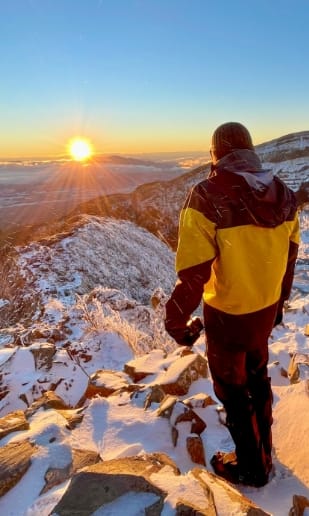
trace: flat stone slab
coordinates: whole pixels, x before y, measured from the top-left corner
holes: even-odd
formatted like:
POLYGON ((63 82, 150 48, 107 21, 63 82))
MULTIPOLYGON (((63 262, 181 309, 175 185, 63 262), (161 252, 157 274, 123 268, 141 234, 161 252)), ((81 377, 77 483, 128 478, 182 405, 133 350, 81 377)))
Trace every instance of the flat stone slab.
POLYGON ((166 394, 177 395, 183 395, 187 393, 193 381, 194 381, 201 377, 206 378, 208 374, 208 364, 206 359, 201 354, 190 353, 177 359, 176 359, 164 373, 159 374, 155 381, 156 384, 160 385, 166 394))
POLYGON ((17 484, 17 483, 22 477, 25 474, 31 463, 31 457, 34 452, 34 447, 27 441, 22 441, 24 442, 10 443, 0 449, 0 496, 2 496, 17 484))
POLYGON ((29 424, 27 420, 23 411, 19 410, 18 411, 12 412, 1 418, 0 419, 0 439, 1 439, 10 433, 29 429, 29 424))
POLYGON ((128 388, 129 384, 131 383, 131 379, 123 372, 102 369, 95 372, 91 377, 85 394, 86 398, 90 398, 96 395, 99 395, 103 397, 107 397, 119 390, 128 388))
POLYGON ((174 470, 174 474, 178 474, 178 469, 171 459, 162 454, 150 454, 152 455, 138 456, 107 461, 102 462, 84 469, 73 477, 69 486, 63 497, 52 512, 60 516, 89 516, 100 507, 114 501, 118 498, 130 492, 151 493, 157 496, 154 504, 148 508, 154 514, 160 514, 162 509, 167 492, 157 487, 151 479, 151 474, 160 472, 164 467, 168 466, 174 470))

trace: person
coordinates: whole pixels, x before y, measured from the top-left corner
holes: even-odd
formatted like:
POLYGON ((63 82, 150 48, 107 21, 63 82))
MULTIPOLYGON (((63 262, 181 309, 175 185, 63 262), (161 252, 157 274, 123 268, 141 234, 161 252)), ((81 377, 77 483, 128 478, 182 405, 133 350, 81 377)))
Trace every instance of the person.
POLYGON ((274 326, 282 321, 284 303, 290 296, 299 241, 299 225, 295 194, 269 170, 263 170, 258 156, 255 151, 249 131, 241 123, 229 122, 219 126, 213 133, 211 151, 212 165, 208 178, 193 187, 188 195, 180 215, 176 267, 178 278, 174 289, 166 305, 165 328, 179 345, 192 346, 198 334, 190 322, 191 315, 198 307, 202 299, 207 348, 207 356, 215 393, 226 410, 226 425, 235 444, 235 454, 218 452, 210 459, 215 472, 230 481, 258 487, 267 484, 272 467, 272 392, 267 370, 268 358, 268 339, 274 326))

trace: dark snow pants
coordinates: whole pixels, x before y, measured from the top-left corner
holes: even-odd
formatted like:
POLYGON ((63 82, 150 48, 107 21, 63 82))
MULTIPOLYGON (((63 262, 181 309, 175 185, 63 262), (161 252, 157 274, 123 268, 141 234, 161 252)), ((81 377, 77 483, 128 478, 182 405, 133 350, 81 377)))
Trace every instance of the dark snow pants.
POLYGON ((215 394, 222 403, 227 415, 226 424, 234 441, 240 474, 247 476, 262 477, 270 472, 272 461, 271 454, 272 444, 271 430, 272 420, 272 394, 270 380, 267 373, 268 353, 268 339, 271 332, 277 311, 277 304, 253 314, 239 315, 235 316, 218 311, 206 305, 204 309, 205 324, 207 341, 207 355, 213 382, 215 394))

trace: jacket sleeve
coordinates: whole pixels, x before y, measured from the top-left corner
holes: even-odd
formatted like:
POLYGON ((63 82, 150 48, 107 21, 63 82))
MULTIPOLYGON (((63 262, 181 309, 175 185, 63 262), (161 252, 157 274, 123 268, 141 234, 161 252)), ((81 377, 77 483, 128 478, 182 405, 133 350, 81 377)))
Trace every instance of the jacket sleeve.
POLYGON ((217 247, 215 238, 216 232, 216 228, 215 223, 208 219, 205 214, 198 209, 197 203, 194 203, 194 189, 189 196, 181 212, 179 226, 178 246, 176 254, 176 270, 178 277, 176 284, 170 299, 166 305, 166 313, 165 326, 168 332, 175 338, 173 331, 185 328, 190 316, 198 306, 201 300, 203 292, 204 284, 208 282, 211 274, 211 265, 217 254, 217 247))
POLYGON ((287 265, 285 274, 283 278, 280 299, 278 304, 277 315, 275 322, 275 325, 281 323, 283 316, 283 306, 285 301, 289 298, 291 291, 294 277, 294 273, 298 252, 300 236, 298 213, 297 213, 294 220, 294 224, 292 232, 290 238, 289 250, 288 255, 287 265))

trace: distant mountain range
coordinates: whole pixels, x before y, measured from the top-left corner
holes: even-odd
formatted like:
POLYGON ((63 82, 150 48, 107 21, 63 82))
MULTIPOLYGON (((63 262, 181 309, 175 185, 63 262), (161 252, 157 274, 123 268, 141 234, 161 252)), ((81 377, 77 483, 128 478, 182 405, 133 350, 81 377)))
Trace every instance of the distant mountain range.
MULTIPOLYGON (((45 224, 31 225, 19 228, 14 233, 9 235, 15 243, 29 241, 35 230, 38 238, 51 232, 70 227, 71 221, 75 222, 77 217, 82 214, 109 217, 130 221, 148 230, 175 249, 177 238, 178 217, 180 209, 190 188, 195 184, 204 179, 210 170, 210 161, 185 173, 168 180, 162 180, 151 182, 145 182, 133 190, 132 188, 124 193, 100 194, 100 190, 96 191, 99 195, 91 198, 84 195, 85 201, 79 203, 76 207, 53 226, 49 223, 45 224)), ((262 160, 264 168, 270 168, 280 177, 295 191, 309 181, 309 131, 303 131, 278 138, 257 146, 256 150, 262 160)), ((153 162, 113 156, 114 157, 101 157, 105 160, 111 159, 113 163, 124 163, 132 165, 132 172, 141 163, 145 166, 153 166, 153 162)), ((87 186, 91 185, 91 178, 84 170, 83 177, 87 186)), ((60 171, 53 180, 57 182, 60 192, 60 171)), ((8 234, 4 232, 2 240, 6 239, 8 234)), ((307 194, 305 190, 302 197, 306 199, 307 194)), ((114 173, 114 182, 116 177, 114 173)))
MULTIPOLYGON (((210 170, 210 162, 169 181, 148 183, 137 187, 132 193, 111 195, 96 198, 81 204, 71 215, 82 214, 87 214, 112 217, 129 220, 151 232, 167 243, 175 250, 177 239, 177 231, 179 211, 190 188, 195 184, 204 179, 210 170)), ((297 191, 301 184, 309 181, 309 130, 299 133, 291 134, 257 146, 256 150, 266 168, 270 168, 290 186, 293 190, 297 191)))

